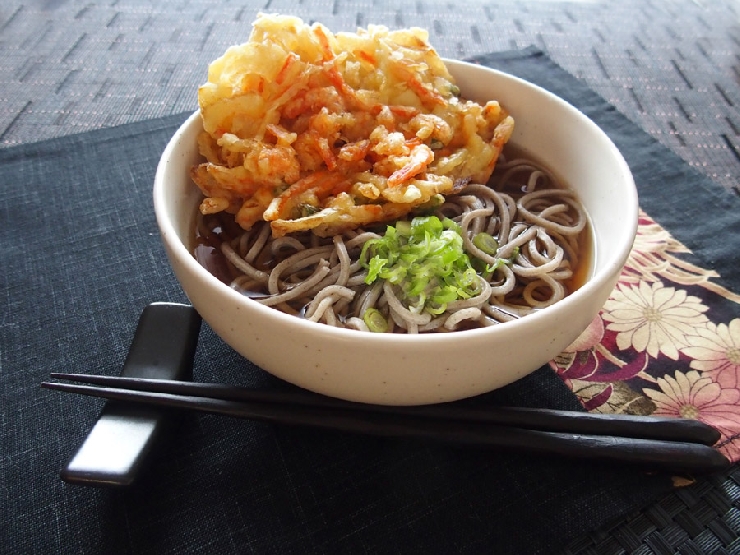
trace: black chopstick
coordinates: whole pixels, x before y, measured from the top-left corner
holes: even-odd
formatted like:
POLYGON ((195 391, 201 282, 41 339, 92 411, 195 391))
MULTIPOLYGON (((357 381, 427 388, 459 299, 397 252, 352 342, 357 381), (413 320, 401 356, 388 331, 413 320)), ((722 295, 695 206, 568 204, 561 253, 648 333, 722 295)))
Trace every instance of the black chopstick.
MULTIPOLYGON (((344 402, 334 403, 333 399, 317 398, 336 406, 331 407, 296 403, 250 400, 233 400, 205 396, 59 383, 43 383, 42 387, 109 399, 191 410, 283 424, 304 426, 348 432, 390 437, 428 440, 455 446, 491 447, 540 454, 545 454, 642 465, 656 471, 706 473, 722 470, 729 466, 729 461, 718 451, 702 443, 589 434, 554 432, 477 421, 432 417, 410 414, 409 408, 402 408, 402 414, 381 411, 357 410, 354 403, 340 407, 344 402)), ((192 384, 213 392, 224 386, 214 384, 192 384)), ((173 384, 160 382, 156 384, 159 388, 173 384)), ((143 388, 146 384, 139 383, 136 387, 143 388)), ((138 380, 145 383, 153 380, 138 380)))
POLYGON ((221 384, 77 374, 52 373, 52 378, 84 383, 143 391, 215 398, 225 400, 283 404, 326 409, 341 409, 399 416, 411 416, 436 419, 490 423, 546 431, 565 433, 607 435, 635 438, 698 443, 713 445, 720 439, 720 433, 714 428, 697 420, 623 415, 596 414, 584 412, 526 408, 506 408, 473 406, 449 403, 408 407, 365 404, 345 401, 300 390, 281 391, 252 389, 221 384))

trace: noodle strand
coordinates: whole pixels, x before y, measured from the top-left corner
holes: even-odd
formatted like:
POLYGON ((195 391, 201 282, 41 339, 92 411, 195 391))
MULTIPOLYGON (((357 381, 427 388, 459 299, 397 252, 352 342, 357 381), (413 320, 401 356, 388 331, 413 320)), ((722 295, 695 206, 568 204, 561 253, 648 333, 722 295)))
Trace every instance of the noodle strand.
POLYGON ((459 225, 465 251, 478 272, 478 290, 471 298, 459 298, 440 308, 441 314, 433 315, 405 304, 400 287, 383 280, 367 285, 368 272, 359 259, 365 242, 382 237, 380 228, 356 229, 327 239, 307 232, 272 238, 269 224, 258 223, 249 231, 236 231, 234 223, 224 218, 197 216, 196 231, 201 241, 211 249, 221 253, 230 273, 225 279, 236 291, 255 291, 270 295, 255 301, 313 321, 368 332, 368 326, 363 319, 369 308, 377 309, 386 320, 390 331, 405 333, 447 332, 463 328, 490 326, 517 319, 561 300, 569 293, 575 270, 584 257, 580 254, 582 233, 587 225, 587 216, 573 193, 555 186, 551 176, 528 159, 505 160, 501 159, 490 185, 466 184, 457 195, 449 195, 434 213, 441 218, 451 218, 459 225), (495 252, 485 252, 473 241, 479 233, 487 233, 498 242, 495 252))

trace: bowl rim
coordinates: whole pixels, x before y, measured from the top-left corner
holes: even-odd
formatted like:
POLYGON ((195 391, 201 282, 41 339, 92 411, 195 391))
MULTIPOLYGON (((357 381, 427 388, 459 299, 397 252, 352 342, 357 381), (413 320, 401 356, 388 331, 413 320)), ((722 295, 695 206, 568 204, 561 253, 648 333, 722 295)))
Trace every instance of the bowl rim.
POLYGON ((537 93, 548 97, 601 136, 612 157, 622 169, 625 181, 624 194, 629 196, 625 203, 629 210, 624 219, 632 222, 629 239, 618 249, 606 254, 607 260, 602 267, 592 274, 580 288, 558 302, 519 319, 498 325, 446 333, 399 334, 381 334, 352 329, 340 328, 299 318, 285 313, 275 308, 263 305, 242 295, 219 280, 198 263, 180 238, 168 216, 165 197, 166 184, 165 177, 180 139, 200 120, 200 110, 196 110, 181 125, 167 143, 156 169, 153 191, 153 201, 156 218, 163 241, 169 248, 169 252, 192 274, 222 295, 228 296, 236 303, 265 317, 283 322, 287 326, 305 330, 307 333, 332 336, 339 340, 360 340, 388 346, 389 342, 416 347, 439 342, 448 343, 457 342, 466 338, 478 338, 506 333, 514 333, 521 328, 525 329, 542 320, 547 320, 553 315, 567 313, 571 306, 582 303, 620 272, 631 250, 636 235, 639 210, 637 191, 630 168, 620 151, 602 129, 582 112, 562 98, 539 86, 514 75, 481 65, 457 60, 443 59, 449 69, 460 68, 494 74, 501 78, 513 81, 519 86, 534 89, 537 93))

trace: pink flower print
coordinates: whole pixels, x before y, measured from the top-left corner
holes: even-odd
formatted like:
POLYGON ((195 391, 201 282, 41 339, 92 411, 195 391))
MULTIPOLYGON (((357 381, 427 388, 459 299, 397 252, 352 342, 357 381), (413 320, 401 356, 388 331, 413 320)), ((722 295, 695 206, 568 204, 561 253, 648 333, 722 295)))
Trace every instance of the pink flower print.
POLYGON ((721 323, 717 325, 711 322, 707 323, 706 328, 697 328, 694 335, 687 336, 688 347, 681 349, 683 353, 693 359, 690 363, 691 368, 708 373, 718 383, 724 387, 737 388, 740 383, 740 319, 735 319, 730 322, 729 326, 721 323))
MULTIPOLYGON (((655 403, 656 409, 654 414, 696 419, 713 426, 721 432, 724 438, 732 438, 740 433, 740 412, 737 407, 740 402, 740 390, 733 388, 724 388, 709 377, 694 370, 684 373, 676 371, 674 377, 667 375, 656 380, 660 391, 646 388, 642 391, 655 403)), ((731 442, 726 442, 721 449, 732 459, 737 460, 740 456, 740 449, 731 442)))

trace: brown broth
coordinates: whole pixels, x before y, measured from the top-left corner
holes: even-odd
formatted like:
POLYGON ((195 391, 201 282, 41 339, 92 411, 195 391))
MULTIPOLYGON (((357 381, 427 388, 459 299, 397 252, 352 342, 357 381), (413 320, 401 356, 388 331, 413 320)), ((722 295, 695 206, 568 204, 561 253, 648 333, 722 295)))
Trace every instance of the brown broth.
POLYGON ((581 288, 590 278, 593 270, 594 252, 592 230, 590 219, 586 226, 579 236, 578 240, 579 244, 579 260, 575 267, 571 278, 565 281, 566 286, 570 294, 581 288))
MULTIPOLYGON (((193 234, 191 238, 192 252, 195 259, 212 274, 228 286, 240 273, 226 258, 221 252, 216 238, 203 236, 196 223, 198 218, 193 218, 193 234)), ((566 296, 577 290, 587 282, 592 272, 592 267, 595 256, 592 232, 592 227, 589 220, 578 238, 579 259, 573 270, 573 276, 563 282, 567 290, 566 296)), ((513 145, 507 145, 506 154, 508 159, 525 158, 544 168, 554 181, 553 186, 559 188, 565 188, 557 175, 548 167, 542 164, 528 152, 513 145)), ((233 215, 223 213, 210 216, 218 218, 230 234, 239 227, 233 222, 233 215)), ((513 196, 521 195, 522 191, 512 188, 505 191, 513 196)), ((269 271, 269 263, 256 264, 258 269, 269 271)))
MULTIPOLYGON (((587 224, 578 236, 578 251, 579 259, 573 270, 573 274, 571 278, 563 282, 567 290, 567 295, 571 294, 583 286, 588 280, 592 274, 595 257, 595 246, 590 218, 587 212, 587 224)), ((525 149, 508 142, 504 150, 504 154, 508 160, 523 158, 544 169, 551 178, 553 187, 561 189, 568 189, 560 175, 525 149)), ((504 191, 515 197, 522 194, 522 190, 511 187, 504 191)), ((492 182, 496 175, 491 178, 492 182)))

